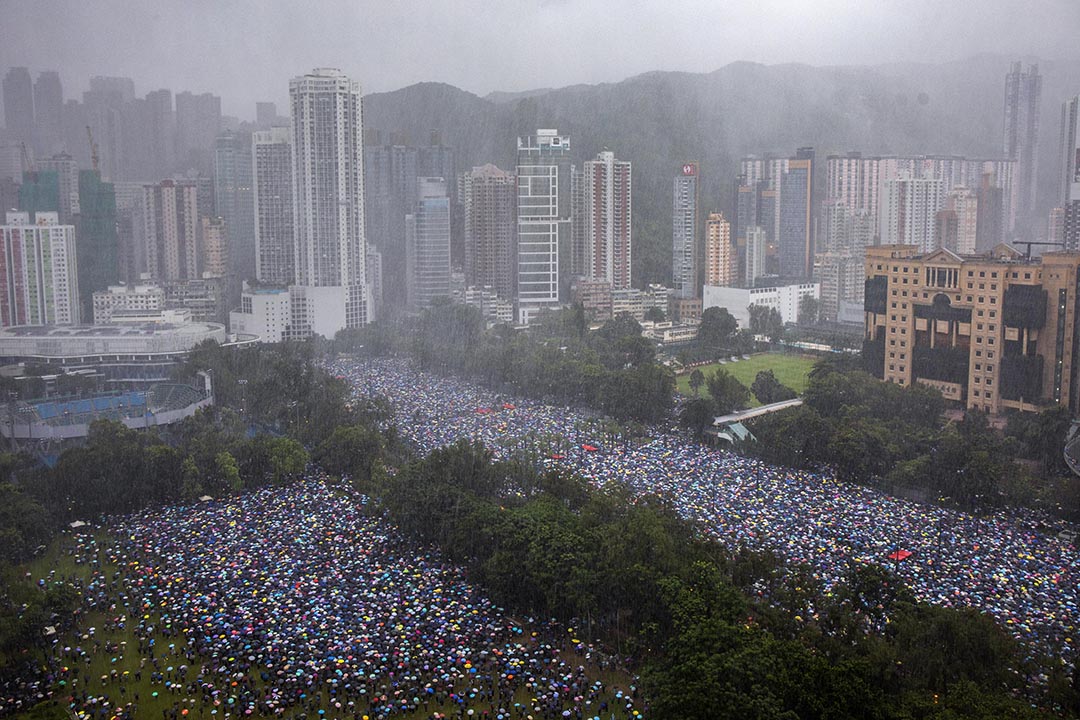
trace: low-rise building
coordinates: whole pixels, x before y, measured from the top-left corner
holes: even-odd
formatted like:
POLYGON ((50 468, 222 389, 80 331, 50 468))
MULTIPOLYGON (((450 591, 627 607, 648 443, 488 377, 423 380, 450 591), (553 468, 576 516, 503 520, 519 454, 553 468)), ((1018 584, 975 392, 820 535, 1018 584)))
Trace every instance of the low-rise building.
POLYGON ((820 299, 820 284, 816 282, 809 282, 770 287, 738 288, 705 285, 703 295, 703 309, 715 307, 726 308, 737 321, 742 328, 749 328, 750 306, 764 306, 777 309, 784 324, 797 322, 800 303, 804 297, 810 297, 816 300, 820 299))
POLYGON ((58 373, 90 370, 101 376, 109 389, 144 388, 152 384, 169 382, 173 372, 199 343, 210 340, 223 344, 227 341, 225 326, 213 323, 188 322, 180 324, 153 323, 82 326, 59 326, 51 325, 19 326, 0 329, 0 364, 30 363, 49 366, 58 373))
POLYGON ((288 332, 292 318, 290 291, 286 288, 253 288, 245 284, 241 297, 240 309, 230 312, 230 332, 257 336, 261 343, 277 343, 288 339, 288 332))
POLYGON ((109 286, 107 290, 94 292, 92 297, 93 309, 93 321, 95 325, 109 322, 114 312, 121 311, 154 312, 164 309, 165 305, 165 294, 163 289, 159 286, 151 284, 121 285, 109 286))

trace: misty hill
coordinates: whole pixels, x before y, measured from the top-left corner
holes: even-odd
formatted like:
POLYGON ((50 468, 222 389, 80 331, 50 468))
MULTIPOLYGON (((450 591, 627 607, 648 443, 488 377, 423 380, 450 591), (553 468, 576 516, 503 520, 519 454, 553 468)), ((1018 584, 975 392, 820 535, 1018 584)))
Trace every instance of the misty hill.
MULTIPOLYGON (((456 148, 459 171, 487 162, 512 169, 517 137, 547 126, 570 134, 576 160, 585 161, 606 147, 634 164, 635 284, 670 281, 671 183, 676 168, 687 159, 701 162, 705 209, 731 210, 731 188, 741 155, 771 152, 790 154, 799 146, 813 145, 822 161, 827 154, 859 149, 865 153, 948 153, 991 158, 1001 156, 1004 80, 1012 58, 982 55, 946 64, 902 64, 867 67, 814 67, 796 64, 768 66, 742 61, 709 73, 651 72, 613 83, 520 93, 494 93, 485 99, 444 84, 426 83, 364 98, 365 125, 387 131, 400 130, 414 143, 424 143, 431 129, 440 130, 444 143, 456 148)), ((1048 209, 1056 200, 1061 101, 1080 92, 1080 66, 1043 61, 1039 66, 1044 79, 1040 139, 1040 205, 1048 209)))

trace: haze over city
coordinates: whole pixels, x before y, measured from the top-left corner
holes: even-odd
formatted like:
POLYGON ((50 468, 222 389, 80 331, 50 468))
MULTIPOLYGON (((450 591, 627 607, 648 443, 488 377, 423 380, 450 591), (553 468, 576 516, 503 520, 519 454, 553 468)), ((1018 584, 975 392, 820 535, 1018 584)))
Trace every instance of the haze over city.
POLYGON ((1022 720, 1080 717, 1080 0, 795 0, 125 1, 0 1, 0 720, 720 720, 1022 720))
POLYGON ((655 69, 707 73, 735 61, 832 65, 954 61, 982 52, 1057 60, 1077 59, 1074 29, 1080 25, 1080 5, 1070 0, 960 0, 944 3, 933 0, 884 0, 866 3, 849 0, 765 0, 733 2, 706 0, 589 0, 427 1, 327 0, 318 3, 262 2, 258 0, 191 0, 179 3, 102 0, 95 2, 3 0, 5 40, 0 50, 0 67, 16 65, 59 70, 69 92, 85 90, 88 74, 133 77, 140 93, 162 87, 220 94, 225 113, 248 119, 257 100, 285 101, 284 79, 310 67, 338 66, 360 81, 365 93, 393 90, 421 81, 445 82, 480 95, 495 91, 513 92, 583 83, 614 82, 655 69), (41 42, 40 28, 48 28, 48 42, 41 42))

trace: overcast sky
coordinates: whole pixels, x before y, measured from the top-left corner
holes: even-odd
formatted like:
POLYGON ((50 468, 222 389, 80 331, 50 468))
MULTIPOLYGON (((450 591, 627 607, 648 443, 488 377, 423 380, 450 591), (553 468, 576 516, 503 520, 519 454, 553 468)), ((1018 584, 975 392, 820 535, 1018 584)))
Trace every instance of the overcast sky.
POLYGON ((396 89, 420 81, 443 81, 482 95, 494 90, 512 91, 619 80, 649 70, 711 71, 739 59, 773 64, 799 62, 820 65, 953 60, 984 52, 1058 59, 1079 58, 1080 0, 291 0, 0 0, 0 68, 15 65, 60 70, 67 97, 78 96, 91 75, 120 75, 134 78, 139 96, 159 87, 221 94, 225 113, 251 119, 255 100, 276 100, 282 113, 289 78, 317 66, 340 67, 361 82, 365 93, 396 89))

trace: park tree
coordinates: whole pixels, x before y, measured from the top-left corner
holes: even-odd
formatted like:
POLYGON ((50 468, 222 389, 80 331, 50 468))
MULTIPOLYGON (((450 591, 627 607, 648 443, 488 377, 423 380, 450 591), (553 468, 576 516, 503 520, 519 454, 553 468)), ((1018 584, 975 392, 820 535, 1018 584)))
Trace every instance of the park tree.
POLYGON ((698 330, 697 341, 700 346, 715 349, 726 347, 730 342, 732 337, 738 329, 738 322, 726 308, 710 307, 703 311, 698 330))
POLYGON ((716 413, 721 414, 726 414, 736 410, 744 409, 748 405, 750 397, 749 390, 731 374, 722 368, 718 368, 707 380, 708 391, 715 403, 716 413))
POLYGON ((666 321, 666 314, 662 308, 655 306, 651 306, 644 312, 644 320, 647 322, 655 322, 657 323, 666 321))
POLYGON ((314 458, 327 472, 343 477, 348 476, 361 489, 367 488, 373 477, 380 462, 384 446, 383 440, 376 429, 364 426, 357 425, 339 427, 315 449, 314 458))
POLYGON ((699 368, 695 368, 690 374, 688 381, 689 387, 696 397, 698 396, 700 389, 705 383, 705 378, 703 373, 699 368))
POLYGON ((818 322, 820 311, 820 301, 816 298, 810 295, 804 295, 800 298, 798 310, 798 320, 800 324, 814 324, 818 322))
POLYGON ((770 368, 758 372, 751 386, 750 390, 757 399, 763 405, 792 399, 798 396, 795 391, 779 382, 770 368))
POLYGON ((752 305, 748 307, 749 317, 749 325, 752 332, 756 335, 763 335, 775 342, 783 337, 784 327, 779 311, 775 308, 763 305, 752 305))
POLYGON ((695 436, 700 438, 706 429, 711 426, 715 415, 715 403, 709 398, 696 398, 684 404, 680 414, 680 422, 693 432, 695 436))

